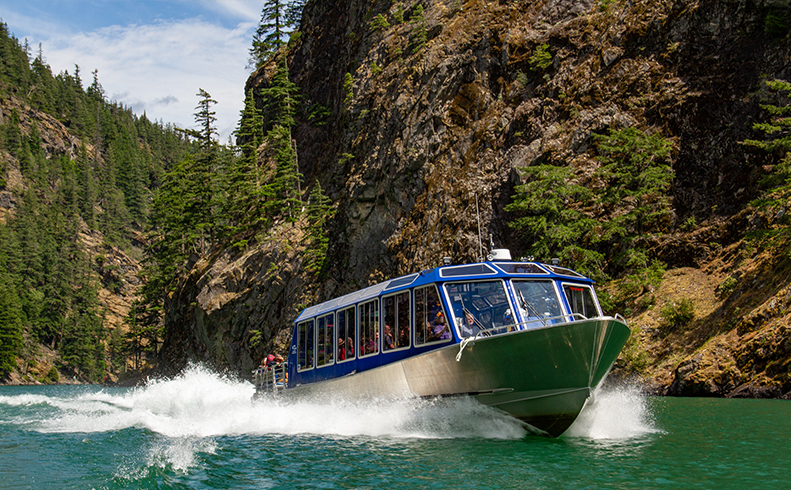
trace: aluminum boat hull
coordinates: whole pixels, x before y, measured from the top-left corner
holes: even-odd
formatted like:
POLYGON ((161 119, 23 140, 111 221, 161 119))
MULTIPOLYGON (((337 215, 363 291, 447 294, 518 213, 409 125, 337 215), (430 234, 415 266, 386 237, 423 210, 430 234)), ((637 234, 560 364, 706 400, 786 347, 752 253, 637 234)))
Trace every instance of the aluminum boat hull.
POLYGON ((366 371, 325 381, 288 388, 287 392, 300 393, 326 392, 356 397, 411 397, 470 396, 483 404, 497 408, 528 424, 538 432, 557 437, 562 434, 576 419, 594 389, 605 379, 631 332, 624 322, 614 318, 605 317, 557 324, 504 334, 478 338, 466 344, 457 362, 461 344, 455 344, 366 371))

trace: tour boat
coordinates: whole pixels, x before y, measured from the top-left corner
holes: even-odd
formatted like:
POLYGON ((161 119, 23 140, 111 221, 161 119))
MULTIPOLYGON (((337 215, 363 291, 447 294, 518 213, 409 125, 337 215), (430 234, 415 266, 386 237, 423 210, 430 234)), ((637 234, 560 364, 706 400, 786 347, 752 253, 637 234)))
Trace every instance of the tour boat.
POLYGON ((604 316, 594 290, 593 281, 557 263, 547 264, 524 260, 512 262, 509 250, 494 250, 484 262, 461 265, 447 265, 392 279, 304 309, 294 322, 293 336, 286 364, 259 368, 254 377, 259 391, 278 390, 291 393, 323 393, 353 397, 445 397, 466 396, 519 418, 537 433, 558 437, 571 425, 610 370, 631 332, 622 316, 604 316))

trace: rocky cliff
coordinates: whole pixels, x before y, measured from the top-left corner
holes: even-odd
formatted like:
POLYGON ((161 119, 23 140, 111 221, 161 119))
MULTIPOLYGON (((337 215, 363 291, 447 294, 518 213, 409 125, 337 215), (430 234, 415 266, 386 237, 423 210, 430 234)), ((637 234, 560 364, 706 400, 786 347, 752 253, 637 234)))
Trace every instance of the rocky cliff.
MULTIPOLYGON (((484 235, 517 252, 525 248, 506 225, 511 218, 504 210, 520 180, 519 168, 542 163, 561 163, 573 167, 576 180, 589 180, 599 165, 592 136, 627 125, 660 133, 673 142, 675 179, 671 191, 675 221, 666 234, 650 238, 647 248, 670 268, 660 289, 645 292, 630 318, 637 333, 618 369, 623 374, 636 373, 658 392, 723 395, 752 392, 780 396, 789 391, 788 277, 776 273, 789 267, 783 251, 761 253, 741 240, 755 222, 747 206, 777 157, 738 143, 755 135, 750 127, 761 115, 758 95, 765 79, 789 78, 788 4, 769 0, 548 0, 530 1, 436 0, 394 2, 389 0, 311 1, 305 7, 300 35, 290 50, 291 79, 300 87, 303 107, 326 107, 330 113, 322 125, 307 119, 295 130, 300 167, 308 184, 319 180, 338 207, 330 233, 328 275, 318 278, 301 269, 300 227, 283 223, 255 238, 246 251, 225 250, 194 259, 191 271, 167 306, 168 335, 162 360, 175 370, 189 359, 205 360, 243 372, 255 366, 263 353, 286 342, 288 324, 301 307, 382 279, 437 265, 443 255, 460 262, 480 257, 478 222, 484 235), (661 307, 677 297, 692 297, 697 305, 690 328, 668 334, 658 327, 661 307), (737 283, 724 294, 717 288, 730 276, 737 283), (371 23, 381 14, 388 23, 371 23), (680 223, 696 223, 681 231, 680 223)), ((269 72, 264 67, 248 79, 248 90, 267 85, 269 72)))

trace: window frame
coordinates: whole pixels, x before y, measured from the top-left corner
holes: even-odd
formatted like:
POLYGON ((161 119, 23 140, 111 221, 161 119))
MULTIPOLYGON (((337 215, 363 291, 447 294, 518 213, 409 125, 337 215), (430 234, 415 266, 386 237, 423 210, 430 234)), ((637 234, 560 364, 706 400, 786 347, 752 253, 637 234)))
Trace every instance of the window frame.
POLYGON ((572 321, 577 319, 570 315, 574 315, 574 313, 571 299, 566 292, 566 286, 586 289, 589 291, 595 308, 596 308, 596 316, 590 316, 579 313, 589 319, 603 316, 600 303, 599 302, 592 285, 583 284, 564 281, 561 283, 561 287, 568 309, 568 313, 571 317, 572 321))
POLYGON ((453 341, 453 327, 448 324, 448 316, 443 301, 443 297, 438 284, 432 283, 417 287, 412 290, 413 298, 412 306, 414 335, 413 344, 417 349, 428 345, 432 345, 449 342, 453 341), (449 339, 439 339, 430 341, 426 341, 418 343, 418 324, 423 325, 426 319, 421 319, 420 324, 418 321, 418 291, 430 288, 433 287, 436 298, 439 304, 440 310, 445 318, 446 324, 448 327, 449 339))
POLYGON ((368 328, 368 326, 364 327, 363 322, 364 315, 361 313, 361 309, 368 305, 375 305, 375 319, 371 331, 375 337, 374 351, 368 354, 358 353, 357 359, 363 359, 378 355, 381 351, 381 340, 378 338, 381 327, 381 311, 379 297, 372 298, 373 299, 357 304, 357 313, 358 335, 357 339, 358 343, 365 341, 367 343, 369 339, 363 337, 363 328, 368 328))
POLYGON ((315 365, 315 338, 316 334, 315 321, 315 316, 302 321, 297 324, 297 372, 305 372, 314 369, 315 365), (299 340, 304 337, 300 334, 300 330, 304 324, 306 331, 304 336, 305 342, 305 363, 306 367, 302 367, 300 360, 301 348, 302 344, 299 340), (313 352, 312 361, 308 367, 307 362, 309 350, 308 349, 309 345, 308 340, 312 340, 313 352), (312 330, 312 335, 308 335, 308 331, 312 330))
POLYGON ((333 343, 337 342, 335 332, 335 315, 333 311, 316 317, 316 326, 315 330, 316 334, 315 347, 316 354, 315 359, 315 365, 317 369, 325 368, 335 364, 336 352, 336 347, 333 343), (319 344, 320 330, 324 328, 325 345, 327 341, 327 335, 328 325, 326 322, 328 318, 332 322, 333 328, 332 338, 329 342, 331 347, 331 358, 329 362, 326 361, 327 352, 326 349, 326 345, 323 354, 325 357, 325 362, 319 365, 319 344), (325 321, 323 328, 319 325, 322 320, 325 321))
POLYGON ((357 344, 358 335, 357 334, 357 305, 349 305, 340 309, 335 312, 336 324, 336 365, 357 359, 357 352, 359 348, 357 344), (344 318, 350 310, 354 316, 350 326, 348 320, 345 320, 344 330, 345 342, 348 340, 348 335, 349 329, 351 329, 353 340, 353 350, 354 354, 350 357, 347 352, 346 359, 342 360, 339 357, 339 353, 337 350, 337 338, 340 334, 340 322, 339 318, 343 314, 344 318))
MULTIPOLYGON (((563 300, 561 294, 562 290, 562 286, 559 287, 558 281, 548 278, 511 278, 511 282, 514 298, 518 305, 517 310, 519 310, 520 316, 524 316, 519 299, 519 291, 517 283, 532 282, 550 282, 555 293, 555 299, 557 303, 558 311, 557 317, 564 317, 568 314, 565 311, 563 300)), ((521 318, 521 328, 538 328, 545 325, 540 319, 532 320, 528 324, 528 318, 521 318)), ((552 323, 560 321, 566 321, 556 318, 552 323)))
MULTIPOLYGON (((514 307, 511 296, 513 292, 508 286, 506 278, 488 278, 482 277, 480 278, 468 278, 464 280, 450 281, 443 284, 443 292, 448 305, 453 309, 454 302, 451 298, 452 293, 448 290, 448 286, 463 284, 498 283, 501 285, 507 305, 506 310, 510 310, 512 319, 515 319, 514 307)), ((505 333, 510 330, 499 332, 495 329, 506 329, 509 325, 502 325, 500 326, 494 325, 494 311, 490 312, 489 328, 485 329, 493 334, 498 335, 505 333)), ((461 325, 456 322, 455 310, 453 320, 453 327, 459 338, 465 338, 461 330, 461 325)), ((494 309, 495 305, 491 305, 487 300, 480 300, 485 301, 490 304, 490 310, 494 309)), ((476 311, 480 312, 480 307, 474 306, 476 311)), ((519 322, 513 321, 514 325, 519 322)), ((464 318, 460 319, 463 323, 464 318)))
POLYGON ((413 339, 413 303, 411 290, 404 290, 382 296, 381 315, 381 331, 380 335, 381 343, 381 352, 388 354, 394 352, 406 350, 412 347, 413 339), (384 337, 384 328, 387 323, 387 312, 386 307, 388 299, 400 297, 406 294, 408 310, 406 318, 408 324, 407 328, 408 334, 407 338, 408 342, 406 346, 399 346, 398 343, 400 331, 400 321, 403 317, 400 310, 400 306, 398 300, 394 300, 396 325, 390 325, 393 337, 394 348, 385 350, 384 337))

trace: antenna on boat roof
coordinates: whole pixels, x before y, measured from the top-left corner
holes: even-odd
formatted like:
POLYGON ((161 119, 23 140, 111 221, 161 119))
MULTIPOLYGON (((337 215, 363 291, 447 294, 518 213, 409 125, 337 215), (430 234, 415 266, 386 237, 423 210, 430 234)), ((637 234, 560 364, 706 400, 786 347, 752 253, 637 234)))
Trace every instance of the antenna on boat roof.
POLYGON ((479 261, 483 261, 483 256, 484 258, 483 252, 481 234, 480 214, 479 212, 478 197, 477 193, 475 194, 476 200, 476 213, 478 225, 479 252, 479 261))

